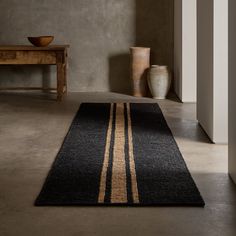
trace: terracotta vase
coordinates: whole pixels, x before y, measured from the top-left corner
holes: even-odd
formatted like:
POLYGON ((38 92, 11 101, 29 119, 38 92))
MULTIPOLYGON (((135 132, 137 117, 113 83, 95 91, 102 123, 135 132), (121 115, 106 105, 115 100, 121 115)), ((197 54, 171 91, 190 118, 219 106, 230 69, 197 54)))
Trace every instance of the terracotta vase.
POLYGON ((171 81, 171 77, 167 66, 162 66, 154 65, 150 68, 148 78, 148 84, 151 92, 154 99, 165 99, 170 89, 171 81))
POLYGON ((137 97, 142 97, 147 96, 148 91, 147 78, 147 73, 148 69, 150 66, 150 48, 136 47, 132 47, 130 48, 131 60, 131 76, 133 91, 133 95, 137 97))

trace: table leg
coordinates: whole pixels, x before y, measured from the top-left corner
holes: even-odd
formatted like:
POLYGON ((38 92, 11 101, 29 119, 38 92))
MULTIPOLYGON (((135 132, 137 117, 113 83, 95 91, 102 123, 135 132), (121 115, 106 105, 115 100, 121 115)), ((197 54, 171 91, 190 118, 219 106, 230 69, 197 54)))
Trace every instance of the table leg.
POLYGON ((60 64, 57 64, 57 100, 60 101, 61 101, 65 90, 65 67, 62 63, 58 63, 60 64))
POLYGON ((67 64, 64 64, 64 93, 67 93, 67 64))

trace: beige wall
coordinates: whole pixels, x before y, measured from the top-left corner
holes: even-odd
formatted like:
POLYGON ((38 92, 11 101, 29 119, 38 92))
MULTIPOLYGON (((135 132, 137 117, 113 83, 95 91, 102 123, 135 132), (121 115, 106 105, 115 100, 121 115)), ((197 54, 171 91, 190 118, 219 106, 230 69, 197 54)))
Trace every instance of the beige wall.
POLYGON ((200 124, 214 143, 228 143, 228 58, 228 30, 227 32, 228 24, 228 0, 197 0, 197 7, 198 34, 197 38, 198 40, 197 48, 198 46, 197 73, 197 118, 200 124))
POLYGON ((215 142, 220 143, 228 143, 228 0, 214 0, 214 13, 215 17, 214 22, 214 138, 215 142))
POLYGON ((236 121, 236 91, 235 93, 236 87, 236 43, 235 45, 236 39, 236 32, 235 28, 236 16, 236 1, 234 0, 229 0, 229 172, 231 176, 235 182, 236 184, 236 121))
MULTIPOLYGON (((70 44, 69 59, 69 91, 112 91, 126 93, 130 93, 129 68, 129 47, 135 45, 152 47, 152 64, 167 64, 173 70, 173 8, 174 0, 19 0, 0 0, 0 44, 28 44, 26 37, 30 35, 55 35, 55 44, 62 44, 66 43, 70 44)), ((43 84, 48 85, 49 81, 55 81, 55 68, 43 67, 1 67, 0 72, 0 86, 37 86, 43 84)))
POLYGON ((182 102, 196 102, 197 83, 196 79, 197 75, 196 73, 197 57, 197 47, 196 49, 197 42, 196 33, 197 29, 196 20, 196 11, 197 13, 196 4, 196 0, 175 0, 175 12, 174 16, 175 22, 174 45, 174 56, 175 86, 175 90, 182 102))
POLYGON ((182 0, 175 0, 174 5, 174 75, 175 81, 174 88, 177 95, 180 99, 181 100, 183 99, 182 92, 182 87, 183 61, 182 63, 183 58, 183 54, 182 49, 183 49, 182 38, 182 33, 183 29, 182 22, 182 0))

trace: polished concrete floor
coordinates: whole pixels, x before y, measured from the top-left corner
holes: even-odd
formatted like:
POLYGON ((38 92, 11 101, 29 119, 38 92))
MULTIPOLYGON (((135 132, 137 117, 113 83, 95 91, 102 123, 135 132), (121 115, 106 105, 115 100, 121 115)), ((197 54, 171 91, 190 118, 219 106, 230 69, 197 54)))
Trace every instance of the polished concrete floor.
POLYGON ((109 93, 70 93, 62 103, 56 102, 52 96, 37 94, 6 93, 0 95, 0 235, 28 236, 93 235, 116 235, 147 236, 151 235, 170 236, 236 236, 236 188, 227 174, 227 146, 211 144, 205 134, 198 125, 195 116, 195 104, 180 104, 173 99, 158 102, 159 103, 172 130, 182 153, 191 172, 206 202, 206 208, 177 207, 145 207, 141 208, 117 207, 47 207, 40 208, 32 206, 41 187, 73 118, 81 102, 109 102, 118 101, 153 102, 153 99, 136 99, 132 97, 109 93))

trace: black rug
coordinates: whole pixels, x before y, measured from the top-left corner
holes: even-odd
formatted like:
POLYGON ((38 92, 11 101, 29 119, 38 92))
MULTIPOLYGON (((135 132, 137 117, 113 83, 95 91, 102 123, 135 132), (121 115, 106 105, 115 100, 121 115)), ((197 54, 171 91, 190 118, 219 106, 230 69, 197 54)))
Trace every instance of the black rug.
POLYGON ((188 170, 176 143, 159 107, 157 104, 104 104, 86 103, 81 105, 42 189, 35 203, 36 206, 44 206, 95 205, 114 205, 147 206, 157 205, 162 206, 204 206, 204 202, 188 170))

